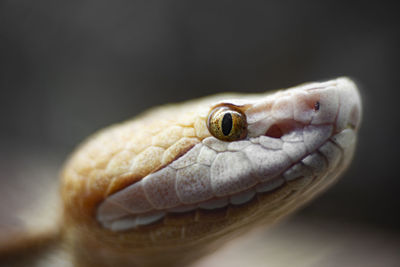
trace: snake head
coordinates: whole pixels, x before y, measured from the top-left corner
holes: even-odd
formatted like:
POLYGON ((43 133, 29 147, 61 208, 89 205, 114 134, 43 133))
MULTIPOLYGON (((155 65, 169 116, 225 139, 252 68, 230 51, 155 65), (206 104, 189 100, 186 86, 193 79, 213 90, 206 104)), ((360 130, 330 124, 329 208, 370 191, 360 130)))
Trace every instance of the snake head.
POLYGON ((195 251, 199 256, 206 244, 213 244, 257 224, 266 224, 274 222, 304 204, 336 181, 350 163, 356 143, 356 135, 361 119, 361 101, 356 85, 346 77, 327 82, 306 84, 271 94, 257 95, 221 95, 177 105, 158 108, 127 122, 100 131, 80 146, 67 163, 62 174, 62 189, 65 211, 65 231, 75 251, 87 251, 105 247, 107 257, 123 259, 130 263, 132 254, 136 260, 150 261, 149 255, 165 253, 172 263, 181 251, 195 251))

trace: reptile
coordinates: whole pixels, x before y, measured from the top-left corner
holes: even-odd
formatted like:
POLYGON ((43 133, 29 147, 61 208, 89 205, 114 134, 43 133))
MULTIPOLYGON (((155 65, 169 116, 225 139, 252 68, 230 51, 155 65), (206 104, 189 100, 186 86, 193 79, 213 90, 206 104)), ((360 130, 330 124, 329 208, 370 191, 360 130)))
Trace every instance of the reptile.
POLYGON ((360 94, 354 82, 350 78, 342 77, 329 81, 308 83, 271 93, 257 94, 221 94, 176 104, 170 104, 154 108, 131 120, 110 126, 92 135, 79 145, 66 162, 61 173, 60 192, 62 203, 62 213, 52 234, 69 256, 73 266, 185 266, 215 250, 229 240, 259 225, 271 225, 307 203, 336 182, 349 165, 353 157, 362 111, 360 94))

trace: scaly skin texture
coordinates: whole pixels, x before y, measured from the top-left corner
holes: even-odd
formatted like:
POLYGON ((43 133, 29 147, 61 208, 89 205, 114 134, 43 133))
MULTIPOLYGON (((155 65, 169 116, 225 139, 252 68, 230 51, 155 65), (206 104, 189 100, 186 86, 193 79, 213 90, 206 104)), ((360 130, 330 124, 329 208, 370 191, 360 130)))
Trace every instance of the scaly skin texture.
MULTIPOLYGON (((328 83, 307 85, 290 91, 279 92, 273 95, 220 95, 180 104, 156 108, 132 120, 102 130, 86 140, 73 154, 63 169, 61 190, 64 207, 63 239, 77 266, 183 266, 200 257, 229 239, 259 224, 271 224, 305 203, 333 183, 348 165, 352 157, 355 143, 355 134, 360 122, 361 108, 359 96, 353 84, 347 79, 339 79, 328 83), (145 225, 119 231, 106 227, 99 216, 104 213, 98 208, 112 196, 118 200, 118 193, 132 185, 170 168, 171 164, 179 159, 184 159, 195 146, 218 146, 223 147, 227 144, 212 137, 206 125, 208 113, 221 102, 237 106, 248 117, 249 131, 246 140, 257 148, 259 136, 276 135, 276 131, 271 133, 272 126, 280 125, 283 136, 293 136, 294 128, 303 130, 310 125, 318 125, 318 130, 329 128, 329 140, 323 140, 311 151, 305 152, 276 173, 270 180, 281 179, 285 184, 265 193, 259 193, 246 203, 208 210, 199 208, 183 213, 174 213, 165 208, 166 214, 161 220, 145 225), (295 164, 307 165, 307 172, 294 179, 282 179, 295 164), (334 98, 339 102, 335 111, 330 111, 334 98), (350 87, 337 93, 335 87, 350 87), (306 158, 312 154, 322 160, 306 158), (330 115, 332 122, 323 121, 330 115), (349 107, 345 114, 340 110, 349 107), (298 103, 292 104, 295 98, 298 103)), ((242 179, 250 179, 256 176, 253 172, 242 179)), ((226 147, 215 153, 225 153, 226 147)), ((200 165, 207 169, 212 166, 200 165)))

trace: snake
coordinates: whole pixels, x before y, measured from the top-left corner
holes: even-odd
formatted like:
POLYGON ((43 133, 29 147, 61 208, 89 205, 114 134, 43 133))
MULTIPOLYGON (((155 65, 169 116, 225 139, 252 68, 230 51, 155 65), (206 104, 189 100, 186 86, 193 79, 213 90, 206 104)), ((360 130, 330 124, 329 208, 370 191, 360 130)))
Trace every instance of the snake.
POLYGON ((187 266, 196 260, 216 250, 229 240, 245 233, 257 226, 272 225, 304 205, 334 184, 348 167, 354 155, 358 130, 361 122, 362 109, 360 93, 355 83, 348 77, 340 77, 329 81, 305 83, 291 88, 259 94, 220 94, 176 104, 169 104, 151 109, 130 120, 110 126, 92 135, 80 144, 67 160, 61 172, 60 193, 62 201, 62 212, 59 222, 58 240, 70 256, 73 266, 187 266))

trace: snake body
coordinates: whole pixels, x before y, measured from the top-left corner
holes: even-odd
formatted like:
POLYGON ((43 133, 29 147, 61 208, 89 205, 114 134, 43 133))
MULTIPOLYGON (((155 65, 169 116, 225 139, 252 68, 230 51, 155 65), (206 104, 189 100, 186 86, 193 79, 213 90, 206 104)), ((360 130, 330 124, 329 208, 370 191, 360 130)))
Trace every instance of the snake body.
MULTIPOLYGON (((184 265, 205 254, 227 240, 249 229, 255 225, 272 223, 291 212, 311 199, 331 185, 350 163, 356 143, 356 135, 361 119, 361 101, 356 85, 349 78, 339 78, 328 82, 306 84, 269 94, 242 95, 238 94, 224 94, 178 104, 159 107, 149 111, 132 120, 111 126, 88 138, 72 155, 63 168, 61 192, 64 205, 63 238, 77 266, 177 266, 184 265), (211 110, 221 107, 242 114, 245 121, 241 127, 246 131, 234 140, 221 140, 211 132, 209 123, 211 110)), ((224 116, 223 127, 232 129, 231 115, 224 116)))

